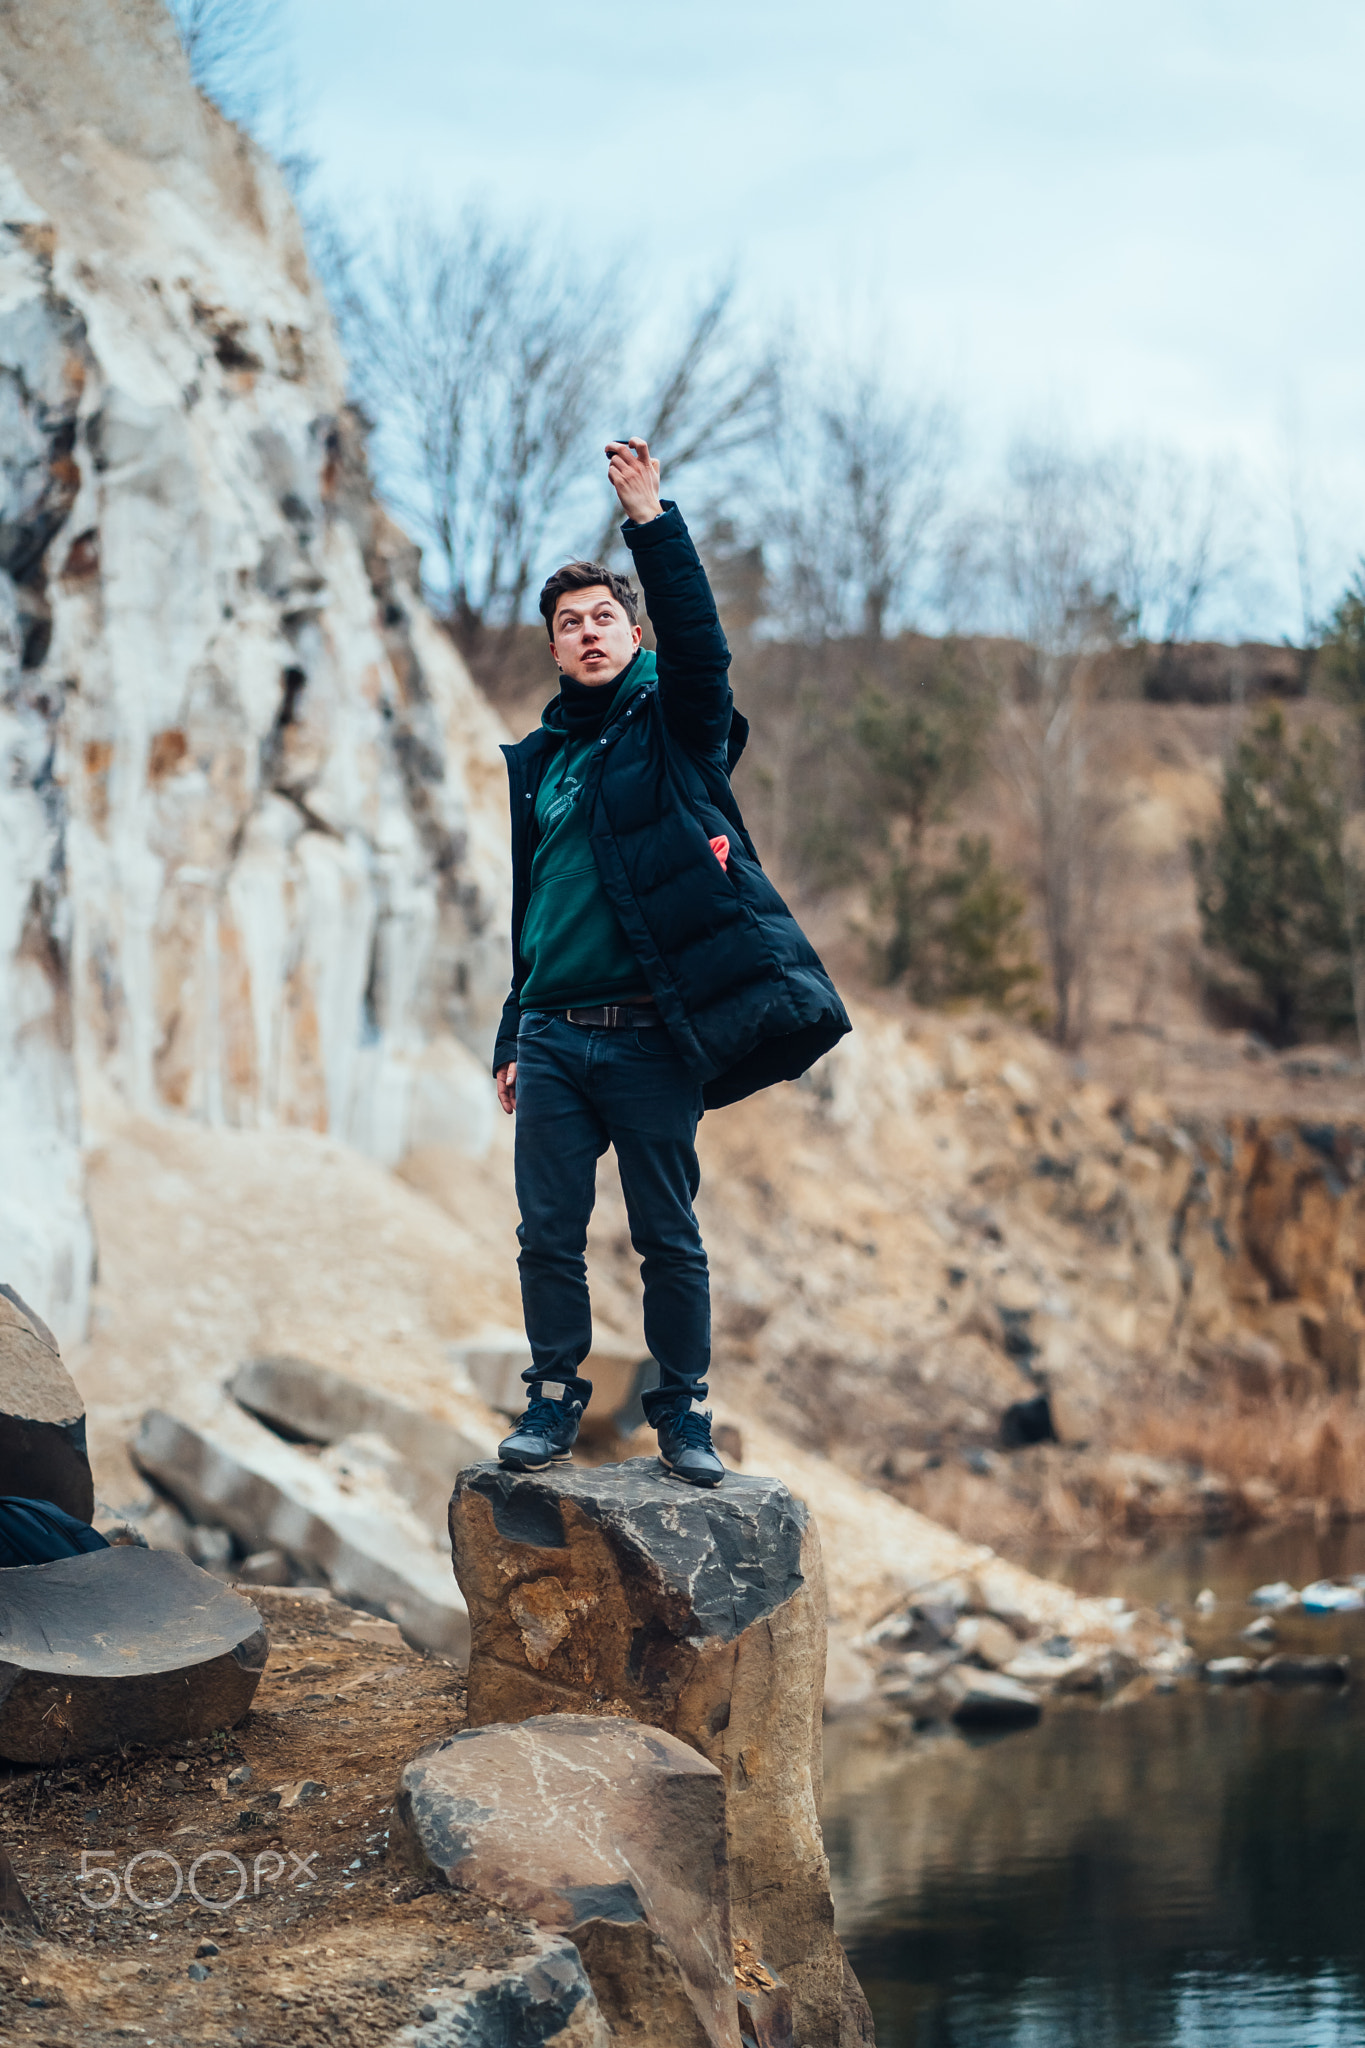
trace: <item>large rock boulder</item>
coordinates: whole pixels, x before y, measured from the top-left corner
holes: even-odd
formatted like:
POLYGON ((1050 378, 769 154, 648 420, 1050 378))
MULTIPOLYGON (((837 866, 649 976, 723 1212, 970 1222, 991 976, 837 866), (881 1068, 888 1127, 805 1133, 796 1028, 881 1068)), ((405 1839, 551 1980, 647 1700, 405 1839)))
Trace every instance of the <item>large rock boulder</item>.
POLYGON ((719 1768, 726 1787, 728 1849, 734 1930, 792 1990, 796 2042, 827 2048, 841 2039, 845 1966, 835 1933, 819 1814, 826 1611, 818 1535, 806 1508, 776 1479, 733 1475, 715 1492, 697 1492, 663 1477, 654 1459, 637 1459, 618 1466, 518 1475, 498 1466, 476 1466, 461 1474, 449 1510, 455 1568, 470 1614, 469 1720, 472 1727, 557 1712, 628 1716, 675 1734, 719 1768))
POLYGON ((152 1745, 201 1737, 239 1722, 250 1707, 269 1651, 260 1616, 252 1605, 177 1553, 130 1547, 114 1547, 70 1559, 0 1571, 0 1757, 26 1764, 92 1756, 133 1743, 152 1745))
POLYGON ((64 1367, 51 1331, 12 1288, 0 1285, 0 1494, 45 1500, 88 1523, 95 1512, 93 1482, 87 1454, 85 1416, 81 1397, 64 1367))
POLYGON ((726 1861, 725 1793, 720 1773, 685 1743, 631 1720, 558 1715, 464 1731, 420 1753, 402 1772, 394 1818, 397 1841, 418 1868, 568 1935, 580 1952, 613 2040, 639 2048, 739 2048, 726 1861))

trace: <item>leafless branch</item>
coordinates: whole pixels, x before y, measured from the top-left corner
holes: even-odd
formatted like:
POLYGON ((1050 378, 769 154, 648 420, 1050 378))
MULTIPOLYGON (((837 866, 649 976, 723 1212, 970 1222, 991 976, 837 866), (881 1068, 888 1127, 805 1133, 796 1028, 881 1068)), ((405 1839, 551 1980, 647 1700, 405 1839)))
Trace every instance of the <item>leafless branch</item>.
MULTIPOLYGON (((660 461, 668 490, 705 468, 718 484, 718 470, 728 459, 769 435, 773 424, 778 372, 770 352, 755 348, 736 319, 734 279, 721 279, 702 301, 674 347, 656 368, 652 382, 632 414, 639 426, 616 425, 612 432, 641 432, 660 461)), ((591 550, 594 559, 607 560, 617 543, 619 511, 610 510, 591 550)))
POLYGON ((279 90, 283 53, 281 0, 166 0, 188 55, 195 84, 231 119, 248 128, 255 128, 266 106, 279 90))
POLYGON ((954 440, 954 424, 945 406, 901 400, 877 370, 836 365, 819 374, 787 377, 772 502, 764 524, 773 551, 776 607, 784 627, 806 641, 854 633, 877 640, 902 617, 930 559, 932 539, 943 511, 954 440))
POLYGON ((588 271, 530 236, 504 233, 473 209, 451 228, 415 211, 400 223, 387 256, 369 265, 343 261, 343 320, 359 396, 376 422, 380 470, 404 515, 440 559, 454 621, 467 637, 519 620, 546 532, 560 524, 602 432, 623 345, 624 310, 615 269, 588 271))

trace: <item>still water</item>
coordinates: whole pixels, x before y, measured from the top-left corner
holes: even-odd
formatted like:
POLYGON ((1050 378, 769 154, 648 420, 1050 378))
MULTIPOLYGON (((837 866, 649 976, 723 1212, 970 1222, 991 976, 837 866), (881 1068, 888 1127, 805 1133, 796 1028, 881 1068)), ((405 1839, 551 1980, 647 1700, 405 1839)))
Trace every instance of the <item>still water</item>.
MULTIPOLYGON (((1122 1708, 1055 1703, 1035 1730, 970 1744, 952 1735, 889 1754, 843 1723, 827 1729, 826 1827, 840 1929, 875 2012, 879 2048, 1286 2048, 1365 2048, 1365 1683, 1339 1689, 1211 1688, 1196 1684, 1122 1708)), ((1365 1572, 1365 1527, 1320 1540, 1303 1530, 1255 1539, 1200 1539, 1138 1559, 1032 1559, 1034 1566, 1082 1587, 1178 1607, 1201 1656, 1238 1652, 1253 1585, 1365 1572), (1220 1596, 1218 1612, 1204 1619, 1187 1610, 1205 1585, 1220 1596)), ((1365 1675, 1365 1615, 1284 1620, 1277 1647, 1349 1651, 1365 1675)))

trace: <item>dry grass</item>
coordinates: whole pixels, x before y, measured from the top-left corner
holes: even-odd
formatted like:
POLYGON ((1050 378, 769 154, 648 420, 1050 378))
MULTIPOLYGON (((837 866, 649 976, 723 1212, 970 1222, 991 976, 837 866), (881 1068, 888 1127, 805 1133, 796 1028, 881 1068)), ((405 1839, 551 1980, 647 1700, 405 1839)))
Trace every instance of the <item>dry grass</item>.
POLYGON ((1193 1402, 1165 1410, 1156 1407, 1143 1417, 1133 1437, 1133 1447, 1162 1460, 1182 1462, 1203 1473, 1219 1475, 1241 1489, 1253 1489, 1249 1505, 1270 1519, 1277 1511, 1274 1499, 1258 1499, 1259 1489, 1271 1489, 1285 1508, 1308 1502, 1338 1517, 1365 1516, 1365 1404, 1348 1395, 1296 1401, 1281 1396, 1217 1403, 1193 1402))
POLYGON ((1107 1448, 1047 1446, 1016 1455, 1008 1475, 976 1476, 954 1460, 896 1490, 911 1505, 968 1539, 1020 1556, 1038 1542, 1087 1549, 1189 1527, 1224 1528, 1257 1522, 1312 1519, 1321 1524, 1365 1517, 1365 1403, 1347 1395, 1294 1400, 1279 1395, 1253 1399, 1227 1391, 1221 1400, 1188 1400, 1140 1409, 1107 1448))

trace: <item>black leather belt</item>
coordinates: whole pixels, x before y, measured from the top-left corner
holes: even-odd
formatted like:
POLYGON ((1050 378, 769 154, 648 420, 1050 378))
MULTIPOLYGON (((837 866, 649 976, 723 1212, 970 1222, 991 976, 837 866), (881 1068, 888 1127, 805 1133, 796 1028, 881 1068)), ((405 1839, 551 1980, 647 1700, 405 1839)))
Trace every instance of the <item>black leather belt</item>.
POLYGON ((650 1027, 660 1024, 659 1012, 653 1002, 643 1003, 637 1002, 632 1004, 611 1005, 588 1009, 569 1009, 562 1013, 567 1021, 579 1027, 617 1029, 650 1027))

